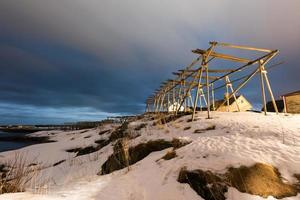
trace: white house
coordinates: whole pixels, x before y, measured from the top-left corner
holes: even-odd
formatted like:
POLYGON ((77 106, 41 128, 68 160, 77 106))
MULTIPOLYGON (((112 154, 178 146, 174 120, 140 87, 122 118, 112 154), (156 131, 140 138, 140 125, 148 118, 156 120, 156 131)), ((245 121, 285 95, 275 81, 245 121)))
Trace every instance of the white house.
MULTIPOLYGON (((177 109, 178 111, 178 109, 180 105, 178 102, 175 102, 169 106, 168 111, 169 112, 175 112, 177 109)), ((180 111, 184 111, 184 107, 182 105, 179 110, 180 111)))

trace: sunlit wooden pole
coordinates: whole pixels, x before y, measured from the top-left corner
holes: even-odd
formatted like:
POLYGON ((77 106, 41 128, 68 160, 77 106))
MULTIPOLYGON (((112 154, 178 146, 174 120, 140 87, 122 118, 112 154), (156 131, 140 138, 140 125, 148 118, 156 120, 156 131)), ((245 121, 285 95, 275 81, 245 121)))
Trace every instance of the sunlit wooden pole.
MULTIPOLYGON (((198 98, 199 94, 199 90, 201 86, 201 82, 202 72, 203 69, 202 66, 201 66, 197 73, 198 81, 197 89, 196 92, 196 96, 195 96, 193 108, 192 121, 194 120, 195 114, 196 111, 198 98)), ((201 99, 200 100, 201 102, 201 99)))
POLYGON ((229 76, 226 76, 226 78, 228 85, 231 90, 231 91, 233 94, 234 99, 238 110, 240 112, 239 104, 237 100, 236 95, 236 94, 232 92, 234 92, 232 84, 229 78, 229 76))
POLYGON ((226 77, 227 77, 226 75, 225 80, 226 86, 226 90, 225 97, 227 104, 226 109, 228 113, 229 111, 229 95, 228 82, 226 77))
POLYGON ((165 111, 169 112, 170 102, 170 93, 168 91, 167 96, 167 110, 165 111))
POLYGON ((274 97, 273 94, 269 81, 267 76, 267 72, 264 67, 264 65, 262 65, 263 71, 263 75, 265 79, 268 90, 273 104, 273 106, 277 114, 278 114, 278 110, 276 102, 274 97))
POLYGON ((213 111, 215 111, 215 98, 214 89, 214 85, 212 82, 211 86, 212 90, 212 98, 213 106, 212 104, 213 108, 213 111))
POLYGON ((261 87, 262 99, 264 113, 266 116, 267 112, 266 103, 265 91, 263 77, 263 67, 261 59, 259 62, 259 69, 260 75, 261 87))

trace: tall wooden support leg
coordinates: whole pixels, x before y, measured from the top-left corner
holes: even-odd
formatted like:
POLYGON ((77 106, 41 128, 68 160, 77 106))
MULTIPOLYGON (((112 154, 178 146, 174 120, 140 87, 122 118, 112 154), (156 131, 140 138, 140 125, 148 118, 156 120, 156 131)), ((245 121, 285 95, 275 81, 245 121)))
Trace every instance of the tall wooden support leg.
POLYGON ((161 112, 161 110, 163 99, 163 95, 161 95, 161 96, 158 107, 158 112, 161 112))
POLYGON ((193 101, 191 92, 189 92, 189 101, 190 99, 189 103, 189 107, 192 107, 193 105, 193 101))
POLYGON ((203 110, 202 108, 203 108, 202 104, 202 100, 203 96, 201 93, 199 96, 199 103, 201 113, 203 110))
POLYGON ((232 92, 234 92, 232 84, 228 76, 226 76, 226 80, 230 89, 231 89, 231 93, 233 93, 233 96, 238 110, 240 113, 240 109, 239 104, 237 100, 236 95, 236 94, 232 92))
POLYGON ((230 107, 229 98, 229 90, 228 86, 229 88, 226 76, 225 78, 226 86, 226 90, 225 97, 227 104, 226 109, 228 113, 229 111, 229 105, 230 107))
POLYGON ((164 111, 163 107, 165 98, 165 94, 163 94, 163 96, 161 100, 160 111, 164 111))
POLYGON ((205 64, 206 76, 206 88, 207 92, 206 90, 207 98, 207 111, 208 119, 210 119, 210 97, 209 82, 208 70, 208 66, 209 65, 205 64))
POLYGON ((212 108, 214 112, 215 110, 215 100, 214 89, 214 85, 212 82, 211 86, 212 90, 212 108))
POLYGON ((183 96, 181 100, 180 98, 179 109, 177 109, 176 113, 177 113, 183 104, 185 99, 187 98, 189 93, 190 93, 191 90, 194 85, 193 83, 195 82, 196 78, 196 76, 195 76, 192 81, 190 85, 189 86, 188 90, 186 92, 183 96))
MULTIPOLYGON (((245 78, 243 82, 240 83, 234 91, 235 92, 232 92, 229 96, 230 99, 233 95, 234 94, 235 94, 248 82, 259 72, 259 66, 256 70, 255 68, 255 72, 254 70, 250 75, 245 78)), ((223 106, 226 102, 227 101, 223 101, 223 103, 219 106, 223 106)))
POLYGON ((266 83, 269 93, 270 96, 273 104, 273 106, 277 114, 278 114, 278 110, 276 102, 274 97, 273 94, 269 81, 267 76, 267 72, 264 67, 264 65, 262 65, 262 67, 264 71, 263 70, 263 75, 265 79, 266 83))
POLYGON ((207 102, 202 88, 201 87, 199 94, 199 99, 200 107, 200 111, 203 111, 202 107, 203 109, 202 98, 205 104, 205 106, 207 106, 207 102))
POLYGON ((283 96, 282 99, 283 99, 284 107, 284 113, 287 114, 287 108, 285 96, 283 96))
POLYGON ((162 111, 161 110, 161 108, 162 96, 160 96, 158 104, 158 112, 162 111))
POLYGON ((264 72, 262 71, 264 71, 261 59, 259 62, 260 77, 261 85, 262 98, 263 102, 264 115, 265 113, 265 115, 267 114, 266 101, 265 91, 263 77, 264 79, 263 74, 264 72))
MULTIPOLYGON (((187 107, 186 102, 187 104, 186 99, 186 98, 183 99, 184 103, 184 112, 188 111, 187 110, 187 107)), ((183 82, 183 93, 186 94, 185 79, 183 82)), ((183 78, 184 80, 184 77, 183 78)))
POLYGON ((156 102, 155 112, 158 112, 159 107, 160 99, 161 98, 159 94, 157 101, 156 102))
POLYGON ((208 60, 210 55, 212 51, 214 46, 216 46, 217 43, 213 42, 212 44, 211 42, 211 47, 207 50, 204 61, 203 63, 205 68, 206 74, 206 88, 207 92, 206 90, 207 98, 207 111, 208 119, 212 118, 210 116, 210 87, 209 82, 208 65, 209 60, 208 62, 208 60))
POLYGON ((166 111, 169 112, 170 102, 170 93, 168 91, 167 96, 167 107, 166 111))
POLYGON ((176 105, 176 110, 175 115, 177 115, 177 113, 180 109, 181 106, 180 103, 182 100, 182 91, 183 87, 182 89, 182 83, 180 83, 180 86, 178 94, 178 103, 176 105))
POLYGON ((174 110, 175 100, 175 83, 173 80, 173 87, 172 94, 173 92, 172 99, 172 107, 174 110))
POLYGON ((204 94, 203 89, 201 89, 201 96, 203 99, 205 103, 205 106, 207 106, 207 102, 204 94))
POLYGON ((198 83, 195 97, 194 101, 193 112, 192 117, 192 121, 194 120, 196 108, 197 108, 197 104, 199 93, 199 92, 201 85, 201 80, 203 68, 201 66, 197 73, 198 83))

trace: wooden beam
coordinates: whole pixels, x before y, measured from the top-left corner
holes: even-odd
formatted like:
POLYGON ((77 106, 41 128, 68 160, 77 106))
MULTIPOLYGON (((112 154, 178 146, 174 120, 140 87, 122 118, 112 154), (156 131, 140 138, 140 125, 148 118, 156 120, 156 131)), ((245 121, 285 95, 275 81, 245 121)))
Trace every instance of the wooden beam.
MULTIPOLYGON (((245 63, 249 63, 251 60, 243 58, 241 58, 225 54, 218 53, 214 52, 211 52, 210 56, 212 57, 221 58, 219 59, 229 60, 237 62, 245 63)), ((196 49, 197 50, 192 50, 192 52, 196 54, 205 55, 207 51, 206 50, 196 49)))
POLYGON ((215 44, 218 46, 233 48, 247 50, 257 51, 270 53, 271 51, 272 53, 272 50, 261 48, 252 47, 239 45, 235 45, 227 43, 226 43, 210 42, 210 44, 214 43, 215 44))
POLYGON ((238 68, 233 71, 229 72, 226 74, 221 76, 217 79, 211 82, 213 83, 221 79, 225 78, 225 77, 238 71, 242 71, 245 68, 258 62, 263 59, 267 59, 264 62, 266 63, 271 59, 280 51, 277 50, 275 50, 271 52, 256 59, 249 62, 238 68))
MULTIPOLYGON (((209 80, 214 80, 220 78, 216 76, 209 76, 209 78, 208 76, 209 80)), ((197 75, 193 75, 192 77, 197 77, 197 75)), ((202 76, 202 78, 206 78, 206 76, 202 76)))
POLYGON ((209 73, 220 73, 231 72, 235 70, 236 69, 209 69, 209 71, 208 69, 209 73))

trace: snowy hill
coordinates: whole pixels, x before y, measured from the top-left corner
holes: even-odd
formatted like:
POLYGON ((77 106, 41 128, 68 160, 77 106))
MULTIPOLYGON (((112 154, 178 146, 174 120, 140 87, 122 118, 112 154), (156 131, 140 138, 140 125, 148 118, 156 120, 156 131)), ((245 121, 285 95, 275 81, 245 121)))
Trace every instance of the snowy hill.
POLYGON ((29 146, 15 151, 4 152, 0 154, 0 163, 4 163, 8 160, 14 160, 16 152, 26 158, 27 166, 39 166, 40 170, 27 185, 26 193, 9 193, 0 195, 0 200, 19 200, 23 199, 44 200, 90 200, 95 199, 104 200, 122 199, 126 200, 181 199, 193 200, 206 199, 229 199, 233 200, 254 199, 277 199, 269 194, 280 198, 294 200, 300 198, 300 115, 291 115, 287 116, 272 114, 265 115, 258 113, 245 112, 237 113, 231 113, 213 112, 213 119, 206 119, 206 113, 198 112, 195 121, 190 122, 191 115, 182 116, 176 119, 164 116, 143 116, 124 124, 107 124, 94 129, 71 131, 45 131, 33 133, 34 136, 48 136, 57 142, 29 146), (201 176, 205 176, 205 180, 201 182, 201 176), (239 173, 239 177, 234 176, 239 173))

